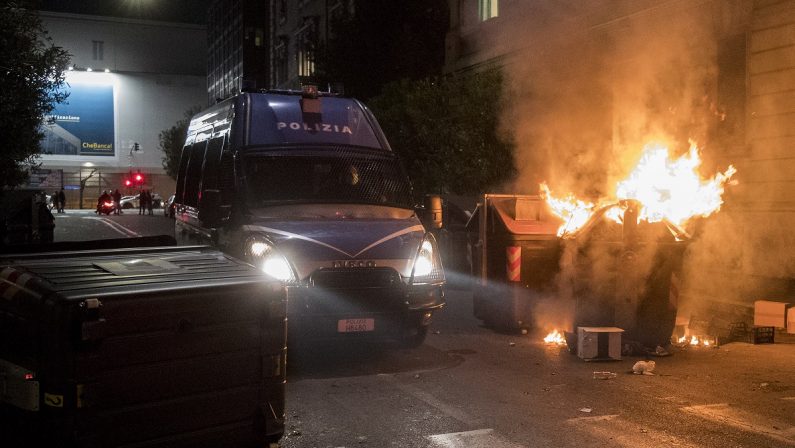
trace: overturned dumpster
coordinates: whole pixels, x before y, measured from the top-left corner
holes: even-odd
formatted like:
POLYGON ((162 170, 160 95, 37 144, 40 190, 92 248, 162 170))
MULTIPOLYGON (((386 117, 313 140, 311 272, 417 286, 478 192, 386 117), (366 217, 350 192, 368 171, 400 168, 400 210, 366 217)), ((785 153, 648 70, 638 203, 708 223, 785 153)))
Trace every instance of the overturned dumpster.
POLYGON ((487 194, 483 196, 470 224, 474 275, 478 278, 473 293, 474 315, 490 326, 506 330, 516 330, 546 324, 542 309, 554 309, 557 314, 564 314, 569 333, 576 333, 576 327, 619 327, 625 330, 624 337, 650 347, 667 344, 674 328, 678 294, 677 286, 685 247, 688 237, 685 232, 665 220, 655 223, 637 222, 639 202, 622 201, 600 208, 575 232, 558 236, 561 220, 550 212, 544 200, 537 196, 487 194))
POLYGON ((264 446, 279 439, 283 432, 285 380, 286 298, 282 285, 267 280, 252 266, 205 247, 153 247, 140 249, 98 250, 5 256, 0 263, 0 375, 4 387, 0 402, 0 432, 8 446, 60 446, 83 447, 141 446, 153 447, 212 446, 264 446))

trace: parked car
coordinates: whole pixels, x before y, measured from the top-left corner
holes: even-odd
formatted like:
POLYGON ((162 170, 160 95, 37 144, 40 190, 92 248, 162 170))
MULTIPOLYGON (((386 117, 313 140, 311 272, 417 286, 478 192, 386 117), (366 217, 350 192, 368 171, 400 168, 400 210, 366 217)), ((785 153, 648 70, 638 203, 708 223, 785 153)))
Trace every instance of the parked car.
POLYGON ((164 216, 168 217, 173 219, 175 216, 175 212, 174 208, 175 206, 174 202, 175 196, 173 193, 166 201, 164 204, 163 209, 164 216))
MULTIPOLYGON (((122 208, 124 209, 139 208, 139 198, 140 194, 137 194, 133 196, 123 196, 120 202, 122 208)), ((152 193, 153 203, 153 208, 160 208, 162 205, 162 200, 161 196, 157 193, 152 193)))

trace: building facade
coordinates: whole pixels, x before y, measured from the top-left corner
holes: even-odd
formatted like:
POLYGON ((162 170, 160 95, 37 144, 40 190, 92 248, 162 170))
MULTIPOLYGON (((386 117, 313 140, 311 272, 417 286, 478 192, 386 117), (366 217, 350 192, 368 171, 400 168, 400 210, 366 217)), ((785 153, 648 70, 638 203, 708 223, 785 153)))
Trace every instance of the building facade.
POLYGON ((207 104, 206 69, 207 40, 205 27, 198 25, 39 11, 39 15, 54 44, 64 48, 71 54, 71 66, 66 75, 68 98, 66 102, 58 105, 43 125, 42 167, 31 175, 31 185, 49 190, 65 189, 68 207, 85 207, 93 207, 101 191, 119 189, 126 194, 143 187, 167 197, 174 191, 174 180, 166 175, 162 165, 163 154, 159 147, 159 133, 173 126, 183 118, 187 109, 207 104), (127 187, 124 182, 134 173, 142 173, 143 183, 127 187))
POLYGON ((328 41, 335 19, 342 15, 351 16, 354 11, 354 0, 271 0, 271 33, 270 38, 272 42, 270 81, 272 87, 282 89, 299 89, 303 82, 316 82, 315 76, 318 53, 324 42, 328 41))
POLYGON ((516 185, 517 192, 533 192, 542 178, 574 192, 582 192, 586 183, 602 192, 638 153, 645 140, 664 135, 682 145, 692 138, 702 149, 705 175, 734 164, 738 171, 726 193, 722 211, 706 220, 689 249, 686 301, 707 318, 718 309, 747 309, 755 299, 790 300, 795 294, 795 233, 795 122, 795 0, 646 1, 528 2, 517 0, 449 0, 450 28, 446 38, 445 72, 463 72, 501 66, 511 93, 504 119, 513 133, 517 148, 517 164, 522 174, 516 185), (708 304, 709 311, 698 310, 708 304))
POLYGON ((270 15, 270 0, 216 0, 211 5, 208 16, 208 37, 207 82, 209 104, 234 95, 244 89, 265 89, 270 87, 270 41, 269 37, 270 15))

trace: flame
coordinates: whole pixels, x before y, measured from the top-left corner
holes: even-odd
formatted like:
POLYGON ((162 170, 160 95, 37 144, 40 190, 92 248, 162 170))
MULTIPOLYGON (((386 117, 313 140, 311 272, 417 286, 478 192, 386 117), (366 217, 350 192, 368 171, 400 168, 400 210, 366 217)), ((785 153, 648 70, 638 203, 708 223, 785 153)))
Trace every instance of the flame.
POLYGON ((564 198, 560 199, 553 197, 546 183, 540 184, 541 196, 547 203, 556 215, 563 219, 564 223, 559 228, 557 234, 558 236, 575 231, 584 225, 590 217, 595 207, 593 203, 583 201, 576 198, 571 193, 564 198))
POLYGON ((711 340, 706 337, 699 337, 695 335, 690 335, 688 341, 688 336, 683 336, 678 338, 677 342, 681 345, 701 346, 708 347, 712 344, 711 340))
MULTIPOLYGON (((602 205, 628 199, 638 200, 642 205, 638 219, 650 222, 657 222, 665 219, 679 226, 684 226, 689 219, 699 216, 706 217, 720 210, 725 183, 737 172, 731 164, 724 172, 718 172, 712 179, 702 180, 698 172, 701 162, 697 146, 691 142, 690 152, 672 161, 667 148, 659 144, 649 144, 645 146, 639 162, 627 178, 616 184, 615 201, 602 201, 602 205)), ((595 204, 579 200, 571 194, 561 199, 553 197, 547 185, 543 182, 540 186, 541 195, 550 206, 553 212, 563 219, 564 223, 558 230, 558 236, 573 232, 583 226, 596 208, 595 204)), ((606 215, 617 222, 621 222, 621 212, 615 207, 606 215)))
POLYGON ((549 344, 562 345, 567 345, 564 336, 556 329, 551 332, 543 339, 545 343, 549 344))

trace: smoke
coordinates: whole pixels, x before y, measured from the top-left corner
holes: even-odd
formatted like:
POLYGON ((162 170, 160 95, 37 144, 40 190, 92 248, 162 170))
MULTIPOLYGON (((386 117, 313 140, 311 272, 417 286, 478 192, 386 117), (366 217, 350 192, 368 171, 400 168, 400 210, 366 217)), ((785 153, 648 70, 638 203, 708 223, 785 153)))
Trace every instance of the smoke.
MULTIPOLYGON (((513 49, 504 65, 507 103, 501 126, 515 139, 518 174, 511 188, 514 193, 536 194, 540 182, 546 181, 555 197, 571 193, 581 199, 596 202, 614 198, 616 183, 624 178, 637 163, 643 147, 652 141, 667 145, 673 158, 685 153, 691 139, 702 149, 702 175, 708 177, 732 164, 730 147, 741 145, 745 135, 730 132, 745 120, 745 69, 733 70, 746 65, 744 40, 753 10, 753 2, 685 1, 594 1, 582 2, 524 2, 501 26, 510 28, 496 40, 480 39, 484 52, 493 47, 513 49), (725 43, 740 42, 740 47, 727 47, 725 43)), ((751 295, 764 292, 763 282, 739 285, 740 279, 730 279, 732 272, 792 276, 795 271, 795 238, 776 216, 756 221, 753 217, 731 213, 730 209, 700 222, 686 253, 683 276, 688 292, 679 296, 708 296, 715 301, 740 294, 751 295), (729 295, 720 293, 736 286, 729 295)), ((592 253, 588 256, 596 261, 584 270, 561 264, 561 278, 573 277, 610 280, 615 268, 609 256, 592 253)), ((639 266, 653 266, 649 259, 639 261, 639 266)))
POLYGON ((706 145, 709 135, 709 124, 716 119, 715 87, 709 82, 715 78, 716 47, 713 28, 702 24, 711 20, 709 8, 688 8, 689 3, 678 3, 679 8, 652 6, 651 2, 543 2, 543 5, 527 5, 527 21, 516 20, 521 26, 511 29, 509 42, 519 43, 521 57, 510 58, 505 67, 509 105, 504 114, 503 125, 515 136, 518 176, 513 188, 515 192, 534 193, 540 181, 547 181, 554 194, 571 192, 584 199, 597 200, 614 195, 615 183, 628 173, 637 161, 643 146, 651 140, 667 143, 675 153, 685 152, 690 138, 706 145))

